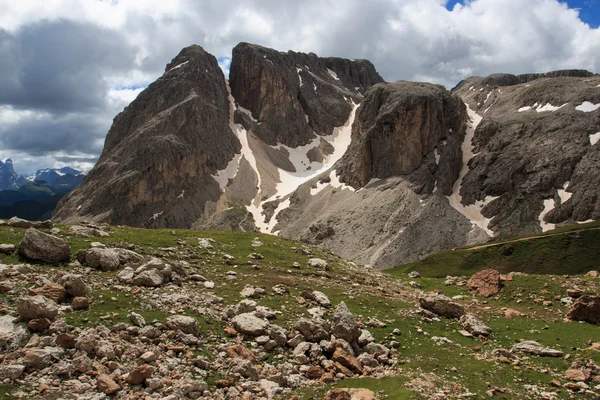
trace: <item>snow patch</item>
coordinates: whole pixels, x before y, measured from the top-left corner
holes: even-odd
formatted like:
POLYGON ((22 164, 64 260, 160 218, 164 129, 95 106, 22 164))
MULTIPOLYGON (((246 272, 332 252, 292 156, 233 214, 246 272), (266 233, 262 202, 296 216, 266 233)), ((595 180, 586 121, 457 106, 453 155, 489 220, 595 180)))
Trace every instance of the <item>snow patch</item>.
POLYGON ((274 211, 274 212, 268 224, 267 230, 271 233, 277 222, 277 217, 280 212, 290 206, 290 199, 288 198, 280 203, 274 211))
POLYGON ((592 146, 596 144, 600 139, 600 132, 597 132, 597 133, 589 135, 589 139, 592 146))
POLYGON ((301 78, 300 72, 303 70, 300 68, 296 68, 298 77, 299 79, 299 84, 301 88, 303 85, 302 76, 301 78))
POLYGON ((458 178, 454 184, 453 189, 453 193, 447 197, 451 206, 454 208, 469 220, 473 226, 477 226, 485 231, 491 237, 495 233, 487 227, 492 219, 486 218, 480 213, 484 206, 497 198, 493 196, 488 196, 482 201, 477 201, 473 204, 466 206, 462 204, 462 197, 460 193, 462 182, 469 170, 468 163, 470 159, 474 157, 472 142, 476 128, 483 118, 479 115, 466 104, 467 109, 470 120, 464 141, 461 146, 463 157, 462 167, 458 178))
POLYGON ((600 108, 600 103, 596 104, 594 104, 588 101, 584 101, 583 103, 578 106, 575 107, 576 110, 584 112, 592 112, 600 108))
POLYGON ((165 211, 162 211, 158 213, 154 213, 152 217, 151 216, 150 220, 155 220, 159 218, 164 212, 165 211))
POLYGON ((572 193, 566 191, 569 185, 569 182, 565 182, 562 189, 558 189, 557 191, 559 196, 561 200, 561 203, 559 204, 563 204, 571 198, 572 194, 572 193))
POLYGON ((539 217, 540 227, 542 228, 542 232, 544 232, 555 229, 555 224, 547 223, 544 220, 545 216, 551 211, 555 208, 555 201, 552 199, 545 199, 543 202, 544 206, 544 210, 540 213, 539 217))
POLYGON ((177 197, 177 199, 184 199, 184 196, 185 190, 182 190, 180 194, 177 197))
POLYGON ((538 112, 553 112, 567 105, 569 103, 566 103, 560 106, 553 106, 552 104, 548 103, 544 105, 536 103, 532 106, 528 106, 522 107, 518 109, 518 112, 522 112, 527 111, 534 110, 538 112))
POLYGON ((434 155, 436 164, 439 165, 440 157, 440 155, 436 146, 434 149, 434 155))
POLYGON ((170 72, 181 67, 189 62, 189 61, 190 60, 186 61, 173 67, 166 72, 170 72))
POLYGON ((313 88, 316 94, 317 93, 318 93, 317 87, 315 82, 313 82, 313 88))
POLYGON ((336 80, 340 80, 335 72, 328 68, 327 69, 328 73, 336 80))

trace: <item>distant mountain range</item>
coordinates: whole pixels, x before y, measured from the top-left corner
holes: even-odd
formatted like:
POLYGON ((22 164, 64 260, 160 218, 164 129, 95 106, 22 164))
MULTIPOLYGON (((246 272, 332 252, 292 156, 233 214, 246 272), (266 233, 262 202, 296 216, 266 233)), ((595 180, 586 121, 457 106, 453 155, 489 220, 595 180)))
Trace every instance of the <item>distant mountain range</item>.
POLYGON ((52 212, 61 198, 80 184, 85 176, 84 172, 68 167, 58 169, 48 168, 37 170, 33 175, 23 176, 15 172, 12 160, 8 159, 4 162, 0 161, 0 218, 9 218, 13 216, 34 220, 50 218, 52 212))

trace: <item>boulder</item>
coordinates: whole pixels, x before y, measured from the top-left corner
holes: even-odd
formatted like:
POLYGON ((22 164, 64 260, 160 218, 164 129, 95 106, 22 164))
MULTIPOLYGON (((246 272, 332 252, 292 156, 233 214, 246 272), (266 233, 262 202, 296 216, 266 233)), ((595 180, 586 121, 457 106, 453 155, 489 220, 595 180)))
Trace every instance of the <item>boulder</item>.
POLYGON ((511 349, 511 353, 524 353, 536 355, 540 356, 557 357, 561 357, 565 354, 561 351, 557 350, 544 346, 539 343, 535 341, 529 340, 530 341, 525 341, 515 344, 511 349))
POLYGON ((351 354, 343 349, 342 347, 337 347, 334 352, 332 357, 332 361, 339 363, 350 370, 354 373, 358 374, 362 374, 363 368, 359 360, 351 354))
POLYGON ((25 296, 17 300, 16 305, 17 312, 21 318, 27 321, 34 319, 45 318, 52 320, 58 315, 58 307, 55 302, 42 295, 37 295, 35 296, 25 296))
POLYGON ((135 285, 149 287, 157 287, 163 284, 164 281, 163 276, 157 269, 151 269, 153 270, 148 270, 138 273, 134 276, 132 281, 135 285))
POLYGON ((169 328, 175 330, 179 330, 187 334, 192 334, 196 336, 200 336, 200 329, 197 321, 194 317, 179 315, 167 317, 166 323, 169 328))
POLYGON ((88 226, 84 226, 74 225, 69 228, 69 233, 81 236, 88 237, 106 237, 111 236, 107 232, 103 231, 103 230, 88 226))
POLYGON ((233 358, 231 362, 228 373, 231 374, 238 374, 243 377, 255 381, 259 379, 259 374, 256 368, 250 360, 239 358, 233 358))
POLYGON ((0 244, 0 254, 5 254, 9 255, 12 254, 16 250, 16 246, 12 244, 0 244))
POLYGON ((0 368, 0 380, 9 379, 7 380, 13 381, 21 377, 25 369, 25 365, 15 364, 10 365, 5 365, 0 368))
POLYGON ((448 297, 442 294, 435 293, 431 294, 426 294, 418 299, 421 307, 438 315, 449 318, 460 318, 464 313, 464 308, 459 304, 453 301, 448 297))
POLYGON ((266 292, 264 288, 252 286, 250 285, 246 285, 242 291, 241 290, 240 295, 243 297, 254 298, 258 298, 266 294, 266 292))
POLYGON ((151 378, 154 372, 154 368, 152 366, 144 364, 146 365, 141 365, 135 368, 131 371, 126 379, 127 383, 131 385, 137 385, 141 384, 148 379, 151 378))
POLYGON ((358 388, 337 388, 329 391, 325 396, 324 400, 377 400, 374 392, 368 389, 358 388))
POLYGON ((328 270, 329 268, 329 264, 325 260, 318 258, 310 258, 308 261, 308 266, 311 267, 324 270, 328 270))
POLYGON ((104 248, 91 248, 85 252, 85 262, 89 267, 103 271, 113 271, 118 269, 120 265, 119 255, 114 249, 104 248))
POLYGON ((66 241, 60 238, 44 233, 33 228, 27 230, 23 239, 18 246, 18 251, 20 255, 28 259, 40 261, 48 263, 55 264, 62 262, 68 262, 70 258, 70 246, 66 241))
POLYGON ((348 343, 352 343, 358 339, 361 333, 356 320, 354 316, 342 300, 335 309, 333 315, 332 329, 332 333, 336 338, 346 340, 348 343))
POLYGON ((18 228, 22 228, 26 229, 34 227, 34 223, 30 221, 23 219, 19 218, 15 216, 11 218, 7 221, 7 225, 11 227, 18 228))
POLYGON ((49 328, 51 326, 52 322, 47 318, 40 318, 38 319, 33 319, 28 322, 28 327, 31 331, 36 332, 42 332, 49 328))
POLYGON ((265 335, 267 331, 269 324, 267 320, 259 318, 249 313, 243 313, 245 314, 240 314, 234 317, 231 322, 236 331, 242 334, 255 337, 265 335))
POLYGON ((471 277, 467 282, 468 289, 475 292, 479 295, 486 297, 492 296, 500 291, 502 284, 500 273, 498 271, 491 269, 487 269, 478 272, 471 277))
POLYGON ((52 300, 57 303, 61 303, 65 301, 67 296, 67 292, 62 285, 54 283, 47 283, 42 286, 31 290, 30 294, 34 296, 37 295, 42 295, 52 300))
POLYGON ((295 327, 306 340, 310 342, 317 343, 323 340, 329 340, 331 335, 331 328, 330 323, 320 318, 315 318, 311 319, 305 318, 301 318, 297 323, 295 327))
POLYGON ((582 295, 573 305, 565 317, 570 320, 583 321, 598 325, 600 325, 600 296, 586 295, 582 295))
POLYGON ((473 335, 480 336, 488 336, 492 332, 491 328, 487 326, 481 321, 474 316, 469 314, 465 314, 460 318, 459 322, 465 330, 473 335))
POLYGON ((23 324, 17 323, 17 319, 9 315, 0 316, 0 350, 3 350, 7 348, 10 349, 17 347, 24 341, 28 334, 23 324))
POLYGON ((109 375, 103 374, 99 374, 96 378, 97 382, 97 386, 98 390, 105 394, 110 395, 117 393, 121 388, 109 375))
POLYGON ((61 277, 59 281, 63 286, 66 291, 69 295, 74 297, 87 296, 89 292, 89 288, 83 280, 83 278, 81 275, 71 274, 66 274, 61 277))
POLYGON ((255 355, 251 350, 244 346, 240 344, 235 344, 228 347, 226 351, 228 357, 233 358, 240 358, 254 362, 255 360, 255 355))
POLYGON ((42 348, 36 348, 27 350, 24 357, 23 362, 24 366, 30 369, 41 369, 45 368, 49 366, 54 362, 58 360, 60 355, 64 354, 64 349, 57 347, 46 347, 42 348))
POLYGON ((84 297, 80 296, 82 297, 77 297, 73 298, 72 305, 73 310, 77 311, 78 310, 88 310, 90 307, 90 302, 88 298, 84 297))

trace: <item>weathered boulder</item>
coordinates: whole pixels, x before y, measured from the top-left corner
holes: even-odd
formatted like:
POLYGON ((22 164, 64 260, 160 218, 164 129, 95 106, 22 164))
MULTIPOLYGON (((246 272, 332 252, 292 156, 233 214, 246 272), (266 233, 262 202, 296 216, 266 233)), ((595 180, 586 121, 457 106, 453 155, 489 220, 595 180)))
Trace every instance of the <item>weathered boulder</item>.
POLYGON ((3 380, 7 379, 13 381, 21 377, 25 369, 25 366, 20 364, 13 364, 11 365, 5 365, 0 367, 0 380, 3 380))
POLYGON ((110 235, 106 232, 100 229, 88 226, 73 225, 69 229, 69 233, 81 236, 90 237, 109 237, 110 235))
POLYGON ((42 286, 31 290, 29 294, 33 296, 38 295, 42 295, 48 298, 57 303, 61 303, 65 301, 67 296, 67 292, 62 285, 54 283, 47 283, 42 286))
POLYGON ((92 248, 87 250, 85 254, 85 261, 90 268, 98 269, 102 271, 113 271, 119 269, 120 263, 119 255, 114 249, 106 248, 92 248))
POLYGON ((250 336, 257 336, 266 335, 269 324, 267 320, 259 318, 249 313, 243 313, 245 314, 240 314, 234 317, 231 322, 236 331, 242 334, 250 336))
POLYGON ((81 275, 73 274, 66 274, 61 277, 59 281, 61 283, 68 294, 74 297, 87 296, 90 290, 87 284, 83 281, 83 277, 81 275))
POLYGON ((194 317, 179 315, 167 317, 166 323, 169 328, 175 330, 179 330, 187 334, 192 334, 196 336, 200 336, 200 329, 197 321, 194 317))
POLYGON ((23 340, 27 337, 27 331, 24 326, 24 324, 18 323, 16 318, 9 315, 2 315, 0 318, 0 349, 11 349, 20 345, 23 340))
POLYGON ((52 320, 58 315, 58 307, 55 302, 42 295, 38 295, 36 296, 26 296, 19 298, 16 302, 16 308, 18 313, 21 318, 27 321, 34 319, 45 318, 52 320))
POLYGON ((462 306, 443 294, 434 293, 432 294, 426 294, 419 298, 419 302, 422 308, 423 308, 441 316, 449 318, 460 318, 464 313, 464 309, 462 306))
POLYGON ((332 333, 336 338, 345 340, 349 343, 352 343, 358 339, 361 333, 355 317, 350 311, 344 302, 342 300, 335 309, 333 315, 331 329, 332 327, 332 333))
POLYGON ((12 244, 0 244, 0 254, 12 254, 16 250, 16 246, 12 244))
POLYGON ((332 361, 339 363, 350 370, 354 373, 358 374, 362 374, 363 368, 359 360, 351 354, 346 351, 341 347, 337 347, 334 352, 332 357, 332 361))
POLYGON ((586 295, 582 295, 573 305, 565 317, 570 320, 583 321, 598 325, 600 325, 600 296, 586 295))
POLYGON ((553 349, 542 345, 535 341, 530 340, 518 343, 512 346, 511 351, 513 353, 524 353, 542 356, 557 357, 561 357, 565 354, 562 351, 553 349))
POLYGON ((98 390, 105 394, 110 395, 117 393, 122 388, 114 380, 113 378, 108 375, 104 374, 99 374, 96 378, 97 382, 97 386, 98 390))
POLYGON ((500 273, 498 271, 491 269, 485 269, 487 270, 482 270, 476 273, 467 281, 467 285, 470 290, 476 292, 481 296, 488 297, 493 295, 499 292, 501 288, 502 284, 500 273))
POLYGON ((70 245, 64 240, 55 236, 50 235, 33 228, 27 230, 23 239, 18 246, 18 251, 20 255, 28 259, 40 261, 54 264, 69 261, 70 257, 70 245))
POLYGON ((376 396, 374 392, 368 389, 358 388, 337 388, 329 391, 325 396, 324 400, 376 400, 376 396))
POLYGON ((149 365, 145 364, 135 367, 129 374, 126 380, 130 385, 137 385, 141 384, 147 380, 147 379, 151 378, 154 372, 154 367, 149 365))
POLYGON ((160 271, 155 269, 147 270, 135 274, 132 281, 136 285, 148 287, 157 287, 163 284, 164 280, 163 276, 160 271))
POLYGON ((89 298, 81 296, 82 297, 74 297, 72 301, 72 306, 73 310, 77 311, 78 310, 88 310, 90 307, 90 302, 89 298))
POLYGON ((484 324, 481 320, 478 319, 474 316, 470 314, 463 314, 460 319, 459 322, 464 329, 468 332, 474 335, 479 336, 488 336, 492 331, 492 329, 484 324))
POLYGON ((310 319, 306 318, 301 318, 297 323, 295 327, 306 340, 310 342, 314 342, 318 343, 322 340, 329 340, 331 333, 331 327, 328 321, 318 318, 310 319))

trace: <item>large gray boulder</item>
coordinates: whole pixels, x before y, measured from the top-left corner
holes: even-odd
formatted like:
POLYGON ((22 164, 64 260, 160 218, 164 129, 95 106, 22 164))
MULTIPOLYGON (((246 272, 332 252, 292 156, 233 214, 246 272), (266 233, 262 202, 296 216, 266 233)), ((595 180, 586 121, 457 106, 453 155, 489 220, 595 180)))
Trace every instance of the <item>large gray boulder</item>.
POLYGON ((476 336, 487 336, 492 333, 492 329, 486 325, 480 320, 474 316, 470 314, 463 314, 460 319, 459 322, 464 329, 468 332, 476 336))
POLYGON ((8 349, 12 349, 18 347, 23 343, 20 342, 24 341, 27 336, 27 331, 23 323, 18 323, 16 318, 9 315, 0 316, 0 350, 8 349))
POLYGON ((200 329, 197 321, 194 317, 179 315, 167 317, 166 323, 169 328, 175 330, 179 330, 187 334, 192 334, 196 336, 200 336, 200 329))
POLYGON ((331 335, 331 325, 326 321, 320 318, 308 319, 310 318, 301 318, 296 324, 295 328, 303 335, 306 340, 310 342, 317 343, 323 340, 329 340, 331 335))
POLYGON ((87 296, 90 290, 88 286, 84 281, 82 275, 72 274, 66 274, 60 278, 59 283, 61 283, 68 294, 74 297, 78 297, 87 296))
POLYGON ((358 339, 361 333, 360 329, 354 316, 347 307, 343 301, 336 306, 333 314, 332 333, 336 338, 345 340, 349 343, 352 343, 358 339))
POLYGON ((269 323, 266 319, 262 319, 257 317, 250 313, 243 313, 245 314, 240 314, 234 317, 231 322, 236 331, 242 334, 250 336, 261 336, 266 334, 269 327, 269 323))
POLYGON ((464 313, 464 309, 462 306, 443 294, 434 293, 432 294, 426 294, 419 298, 419 302, 422 308, 444 317, 449 318, 460 318, 464 313))
POLYGON ((71 249, 68 243, 64 240, 55 236, 44 233, 34 228, 31 228, 27 230, 23 239, 18 246, 18 251, 20 255, 28 259, 40 261, 53 264, 69 261, 71 249))
POLYGON ((103 271, 113 271, 119 269, 120 263, 119 255, 114 249, 108 248, 92 248, 87 250, 85 256, 85 261, 89 267, 103 271))
POLYGON ((36 296, 26 296, 19 298, 16 302, 16 308, 18 313, 21 318, 28 321, 34 319, 47 318, 52 321, 58 314, 58 306, 54 301, 42 295, 38 295, 36 296))
POLYGON ((556 357, 561 357, 565 354, 561 351, 544 346, 537 342, 532 340, 528 341, 524 341, 516 344, 511 348, 511 353, 523 353, 541 356, 556 357))

